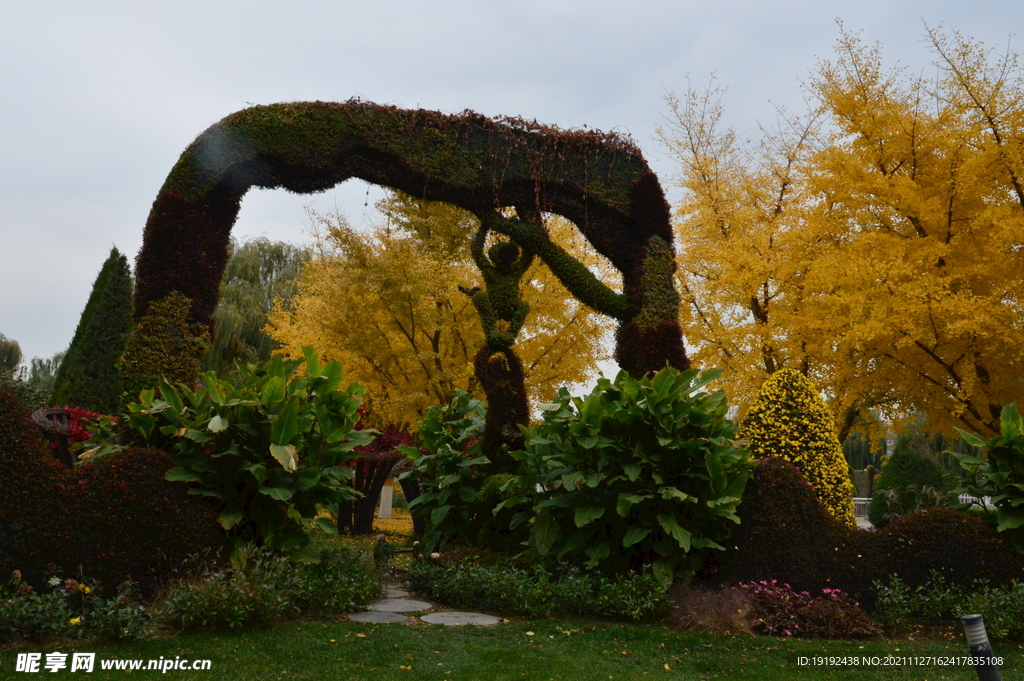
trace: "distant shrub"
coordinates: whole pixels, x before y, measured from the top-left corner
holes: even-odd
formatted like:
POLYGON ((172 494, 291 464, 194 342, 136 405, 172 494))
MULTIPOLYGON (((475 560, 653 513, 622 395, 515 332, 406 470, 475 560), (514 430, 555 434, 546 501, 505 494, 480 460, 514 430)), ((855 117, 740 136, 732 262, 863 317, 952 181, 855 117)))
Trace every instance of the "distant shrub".
POLYGON ((877 561, 886 567, 876 579, 880 579, 889 574, 896 574, 913 588, 928 582, 933 572, 952 584, 960 586, 970 585, 981 575, 994 585, 1003 585, 1014 579, 1024 579, 1024 557, 1012 550, 991 527, 978 517, 948 508, 932 508, 904 516, 894 521, 884 529, 870 534, 877 561))
POLYGON ((816 495, 826 509, 837 519, 851 527, 856 527, 853 505, 853 486, 848 474, 848 466, 837 438, 832 414, 811 381, 805 376, 794 370, 784 369, 773 373, 763 384, 740 427, 740 435, 748 440, 750 453, 757 458, 778 457, 795 464, 814 487, 816 495))
POLYGON ((190 322, 192 303, 189 298, 177 291, 173 291, 163 299, 152 303, 131 331, 119 364, 124 392, 122 396, 123 405, 137 398, 141 391, 154 388, 162 375, 170 384, 181 382, 193 387, 198 379, 202 362, 210 344, 210 333, 205 325, 190 322))
POLYGON ((875 527, 880 529, 900 516, 927 508, 950 506, 959 501, 952 492, 958 481, 934 461, 915 450, 913 440, 902 437, 895 450, 882 467, 880 480, 875 488, 868 518, 875 527))

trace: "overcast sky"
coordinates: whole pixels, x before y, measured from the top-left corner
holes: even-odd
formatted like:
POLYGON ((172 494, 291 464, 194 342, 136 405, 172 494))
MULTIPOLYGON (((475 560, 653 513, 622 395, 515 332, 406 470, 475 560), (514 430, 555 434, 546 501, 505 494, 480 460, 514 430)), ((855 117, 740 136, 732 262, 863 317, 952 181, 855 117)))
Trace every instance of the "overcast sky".
MULTIPOLYGON (((869 43, 881 42, 887 64, 902 63, 917 73, 933 60, 923 39, 925 27, 943 25, 1002 49, 1024 19, 1024 4, 1017 0, 703 1, 569 1, 339 0, 245 1, 145 0, 70 2, 0 0, 0 333, 19 341, 26 357, 47 357, 68 346, 95 278, 113 244, 134 262, 152 200, 184 147, 215 121, 246 106, 286 101, 363 99, 405 107, 519 116, 562 127, 588 127, 630 133, 667 186, 675 169, 654 133, 667 110, 664 93, 703 85, 714 73, 725 88, 728 123, 744 132, 775 120, 774 106, 803 110, 800 82, 820 58, 831 58, 840 20, 869 43)), ((325 194, 306 196, 255 190, 246 196, 234 234, 306 243, 303 207, 340 208, 357 227, 373 218, 365 209, 380 194, 353 180, 325 194)))

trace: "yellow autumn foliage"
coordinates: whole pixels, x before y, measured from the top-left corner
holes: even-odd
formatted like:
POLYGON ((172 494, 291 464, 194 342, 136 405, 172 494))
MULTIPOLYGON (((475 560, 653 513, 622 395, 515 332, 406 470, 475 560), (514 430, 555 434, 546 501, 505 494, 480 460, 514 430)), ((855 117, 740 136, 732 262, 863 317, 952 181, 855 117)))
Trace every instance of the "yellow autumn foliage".
MULTIPOLYGON (((480 320, 470 298, 458 289, 481 286, 481 278, 467 248, 478 223, 471 214, 451 205, 421 201, 398 192, 379 204, 386 220, 364 233, 357 232, 339 215, 310 214, 317 235, 314 259, 305 269, 289 313, 279 308, 272 313, 268 330, 287 356, 300 356, 303 345, 312 345, 323 358, 341 361, 348 380, 357 380, 368 387, 367 398, 374 424, 415 424, 429 406, 449 403, 457 389, 479 393, 472 360, 485 341, 480 320)), ((522 279, 522 295, 532 309, 514 347, 523 365, 531 401, 550 401, 560 386, 588 381, 596 372, 596 363, 609 355, 602 342, 608 323, 599 315, 578 303, 538 259, 522 279)), ((547 223, 551 237, 576 257, 600 270, 602 265, 585 251, 585 241, 570 222, 554 218, 547 223)))
POLYGON ((810 377, 825 393, 842 442, 858 417, 870 424, 872 412, 897 429, 921 411, 932 429, 952 436, 954 426, 985 435, 998 432, 1001 405, 1018 399, 1024 366, 1024 120, 1024 79, 1015 54, 1001 55, 956 33, 929 32, 936 68, 919 74, 885 68, 880 48, 865 46, 858 37, 841 30, 834 60, 820 62, 807 82, 809 109, 803 117, 780 116, 779 129, 764 131, 760 142, 746 143, 721 125, 722 92, 713 86, 670 101, 672 124, 662 135, 683 165, 679 181, 686 193, 675 214, 679 248, 677 281, 684 301, 682 324, 696 364, 724 368, 723 385, 735 403, 749 406, 761 382, 781 368, 795 369, 810 377))

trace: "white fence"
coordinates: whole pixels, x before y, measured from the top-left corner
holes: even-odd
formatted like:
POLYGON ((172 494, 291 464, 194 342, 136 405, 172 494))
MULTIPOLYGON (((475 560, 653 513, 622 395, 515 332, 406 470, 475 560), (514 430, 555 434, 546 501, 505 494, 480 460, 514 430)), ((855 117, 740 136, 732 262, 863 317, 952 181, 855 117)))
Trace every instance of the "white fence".
MULTIPOLYGON (((854 497, 854 506, 855 516, 861 518, 867 517, 870 507, 872 499, 870 498, 854 497)), ((991 502, 991 498, 987 496, 981 499, 962 493, 959 497, 960 503, 980 503, 986 510, 995 508, 991 502)))
POLYGON ((958 496, 961 503, 971 503, 976 504, 980 503, 985 509, 993 509, 994 507, 991 501, 991 498, 987 496, 981 499, 972 496, 967 494, 962 494, 958 496))

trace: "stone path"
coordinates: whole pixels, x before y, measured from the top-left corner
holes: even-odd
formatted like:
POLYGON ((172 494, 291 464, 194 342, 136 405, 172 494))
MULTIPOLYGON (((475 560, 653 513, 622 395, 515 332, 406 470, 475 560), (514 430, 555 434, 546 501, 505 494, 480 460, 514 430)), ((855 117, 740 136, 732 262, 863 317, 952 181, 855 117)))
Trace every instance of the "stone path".
MULTIPOLYGON (((391 586, 385 589, 384 598, 369 605, 366 612, 355 613, 348 616, 349 621, 369 623, 413 623, 415 619, 401 613, 422 612, 432 610, 434 606, 428 602, 408 598, 409 593, 395 586, 391 586)), ((418 619, 429 624, 442 624, 448 626, 472 625, 481 626, 493 626, 500 622, 499 618, 485 614, 465 612, 440 612, 423 615, 418 619)))

